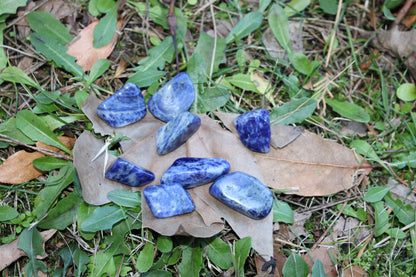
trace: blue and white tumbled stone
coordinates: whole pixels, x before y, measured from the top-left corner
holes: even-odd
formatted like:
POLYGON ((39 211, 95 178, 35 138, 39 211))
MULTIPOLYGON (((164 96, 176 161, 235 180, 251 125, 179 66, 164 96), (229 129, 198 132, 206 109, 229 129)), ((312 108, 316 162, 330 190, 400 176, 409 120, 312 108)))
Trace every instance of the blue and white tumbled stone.
POLYGON ((147 187, 143 190, 143 194, 153 214, 157 218, 165 218, 183 214, 189 213, 195 210, 195 206, 191 197, 189 193, 179 184, 169 183, 170 184, 152 185, 147 187))
POLYGON ((198 129, 201 123, 201 121, 199 117, 189 112, 183 112, 163 126, 157 131, 156 136, 156 142, 157 152, 162 155, 169 153, 173 151, 186 142, 198 129))
POLYGON ((267 110, 261 109, 248 112, 239 116, 235 119, 234 124, 237 130, 240 137, 241 142, 248 148, 253 151, 264 153, 268 153, 270 149, 271 133, 269 113, 267 110))
POLYGON ((178 183, 182 185, 186 189, 187 189, 202 185, 213 181, 219 177, 227 173, 230 169, 230 165, 227 160, 220 158, 200 158, 186 157, 177 159, 167 171, 162 175, 161 179, 161 183, 178 183))
POLYGON ((188 74, 184 72, 181 72, 167 83, 150 98, 148 102, 148 107, 150 112, 157 118, 165 122, 170 121, 181 113, 189 110, 193 103, 195 98, 195 92, 193 84, 188 74))
POLYGON ((152 172, 138 166, 136 166, 129 162, 120 158, 118 158, 106 172, 105 177, 111 180, 127 185, 134 187, 142 186, 149 183, 155 179, 155 175, 152 172))
POLYGON ((234 172, 218 178, 210 187, 209 191, 211 195, 229 207, 253 219, 261 219, 266 217, 271 211, 273 203, 273 196, 271 191, 261 182, 256 178, 250 175, 240 172, 234 172))
POLYGON ((129 82, 124 85, 121 89, 104 101, 97 107, 97 115, 106 122, 109 126, 114 127, 122 127, 127 125, 138 121, 144 117, 146 113, 146 104, 142 95, 140 88, 136 84, 129 82))

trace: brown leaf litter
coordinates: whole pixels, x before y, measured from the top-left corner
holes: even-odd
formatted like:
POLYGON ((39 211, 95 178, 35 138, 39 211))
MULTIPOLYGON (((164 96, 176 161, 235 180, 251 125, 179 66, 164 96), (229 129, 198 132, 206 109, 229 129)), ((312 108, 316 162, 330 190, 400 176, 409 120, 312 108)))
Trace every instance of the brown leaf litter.
MULTIPOLYGON (((5 244, 0 246, 0 271, 1 271, 17 260, 21 257, 26 256, 26 253, 22 250, 17 247, 19 239, 17 239, 7 244, 5 244)), ((58 230, 54 229, 52 229, 41 232, 41 234, 44 240, 43 247, 44 247, 45 242, 49 240, 56 232, 58 230)), ((36 257, 39 259, 45 258, 47 256, 41 257, 36 257)))
MULTIPOLYGON (((171 153, 161 156, 157 154, 155 136, 157 131, 164 123, 154 117, 149 113, 139 122, 120 128, 111 128, 97 116, 96 110, 101 101, 91 95, 83 104, 83 111, 93 124, 94 131, 106 136, 121 133, 131 139, 120 142, 123 153, 120 157, 153 172, 157 178, 150 185, 159 184, 160 177, 179 157, 218 157, 226 159, 231 165, 230 172, 241 171, 256 177, 271 188, 282 190, 291 189, 290 193, 307 196, 328 195, 347 189, 354 185, 354 176, 368 172, 369 168, 359 169, 364 160, 350 149, 306 131, 299 133, 296 139, 281 149, 272 149, 266 154, 252 152, 242 145, 232 123, 237 114, 215 113, 229 130, 224 129, 214 120, 205 115, 200 115, 201 125, 198 131, 183 145, 171 153)), ((188 235, 196 237, 210 237, 223 230, 223 218, 228 222, 239 237, 251 236, 253 248, 262 256, 269 258, 273 254, 272 231, 272 214, 261 220, 253 220, 229 208, 212 197, 208 192, 209 184, 189 190, 197 209, 192 213, 165 219, 158 219, 153 216, 145 200, 142 198, 142 218, 144 227, 148 227, 164 235, 188 235)), ((107 193, 116 189, 122 189, 136 191, 144 188, 132 188, 104 178, 104 170, 117 158, 110 155, 105 165, 105 155, 100 156, 92 162, 93 158, 104 145, 104 141, 87 131, 78 138, 74 148, 74 163, 82 185, 84 200, 90 204, 101 205, 109 202, 107 193)), ((282 126, 272 125, 273 136, 278 136, 282 126)))

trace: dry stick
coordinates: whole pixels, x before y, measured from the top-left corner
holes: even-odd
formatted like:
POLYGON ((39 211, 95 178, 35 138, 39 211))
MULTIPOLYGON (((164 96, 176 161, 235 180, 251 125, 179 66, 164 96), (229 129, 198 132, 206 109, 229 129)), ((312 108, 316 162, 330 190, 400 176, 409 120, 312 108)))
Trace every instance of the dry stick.
POLYGON ((62 154, 48 149, 36 147, 26 144, 10 137, 6 135, 0 134, 0 138, 1 137, 5 139, 0 139, 0 141, 4 141, 6 142, 13 143, 24 146, 41 153, 59 158, 67 159, 69 160, 73 160, 73 158, 67 155, 62 154))
POLYGON ((212 54, 211 61, 210 69, 209 74, 209 80, 211 80, 213 72, 213 69, 215 61, 215 56, 217 44, 217 31, 215 18, 215 14, 213 9, 213 5, 211 3, 210 8, 210 10, 213 23, 214 33, 214 42, 212 54))
POLYGON ((396 25, 400 24, 400 23, 404 18, 410 9, 413 3, 413 0, 406 0, 405 4, 403 6, 398 13, 394 24, 396 25))
POLYGON ((170 2, 169 11, 167 15, 167 23, 169 27, 173 42, 175 50, 176 63, 177 71, 178 75, 180 71, 179 65, 179 61, 177 44, 176 37, 176 26, 177 22, 176 21, 176 17, 174 14, 174 10, 175 0, 171 0, 170 2))
POLYGON ((291 163, 308 165, 317 166, 334 167, 338 168, 359 169, 369 169, 373 167, 370 165, 366 166, 362 165, 358 167, 356 166, 358 165, 345 165, 333 164, 321 163, 302 161, 297 161, 286 159, 279 158, 273 157, 263 156, 262 158, 266 159, 270 159, 280 161, 291 163))
POLYGON ((336 30, 337 26, 337 23, 339 19, 341 13, 342 3, 344 1, 340 0, 339 0, 338 4, 338 8, 335 20, 335 24, 333 33, 331 39, 330 44, 328 49, 328 53, 325 64, 325 67, 328 67, 329 61, 331 55, 332 49, 335 39, 336 30))

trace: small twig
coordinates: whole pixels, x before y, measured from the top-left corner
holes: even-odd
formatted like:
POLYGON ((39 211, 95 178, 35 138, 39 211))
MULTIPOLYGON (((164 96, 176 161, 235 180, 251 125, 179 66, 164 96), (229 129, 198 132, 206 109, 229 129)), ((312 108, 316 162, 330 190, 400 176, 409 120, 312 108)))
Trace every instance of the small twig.
POLYGON ((335 40, 336 30, 338 22, 341 12, 341 10, 343 2, 342 0, 339 0, 338 5, 337 14, 336 14, 334 30, 332 35, 331 38, 330 44, 328 50, 327 59, 326 57, 325 67, 328 67, 329 62, 331 55, 333 45, 335 40))
POLYGON ((398 25, 404 18, 412 6, 413 2, 413 0, 406 0, 405 4, 402 7, 398 13, 395 21, 394 25, 398 25))
POLYGON ((8 136, 3 134, 0 134, 0 138, 1 137, 4 139, 0 139, 0 141, 4 141, 6 142, 13 143, 24 146, 31 149, 41 153, 55 157, 69 160, 73 160, 73 158, 67 155, 56 152, 48 149, 42 148, 37 147, 26 144, 8 136))
POLYGON ((176 37, 176 23, 177 25, 176 17, 174 13, 174 10, 175 0, 171 0, 170 3, 169 7, 169 11, 167 15, 167 23, 169 27, 173 42, 175 50, 176 64, 177 69, 177 73, 179 73, 180 72, 179 63, 178 51, 176 37))

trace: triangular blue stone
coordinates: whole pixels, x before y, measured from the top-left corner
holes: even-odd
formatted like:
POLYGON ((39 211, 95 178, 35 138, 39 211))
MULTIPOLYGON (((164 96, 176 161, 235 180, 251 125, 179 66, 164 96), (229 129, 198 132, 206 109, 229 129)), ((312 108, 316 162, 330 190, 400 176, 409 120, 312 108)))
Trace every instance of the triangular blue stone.
POLYGON ((105 177, 111 180, 127 185, 134 187, 142 186, 154 180, 156 176, 152 172, 140 167, 134 165, 129 162, 122 159, 118 158, 109 169, 105 172, 105 177))
POLYGON ((185 157, 176 160, 168 170, 162 175, 161 179, 161 183, 179 183, 186 189, 192 188, 198 186, 211 182, 226 173, 230 170, 230 164, 225 159, 219 158, 202 158, 185 157))
POLYGON ((181 72, 167 83, 150 98, 148 102, 148 107, 150 112, 157 118, 163 121, 167 122, 171 120, 177 116, 181 113, 189 110, 193 103, 195 98, 195 92, 193 84, 188 74, 184 72, 181 72))
POLYGON ((132 83, 126 83, 122 88, 110 97, 101 103, 97 108, 97 115, 112 127, 122 127, 127 125, 138 121, 144 117, 146 113, 146 105, 144 100, 140 88, 136 84, 132 83))

